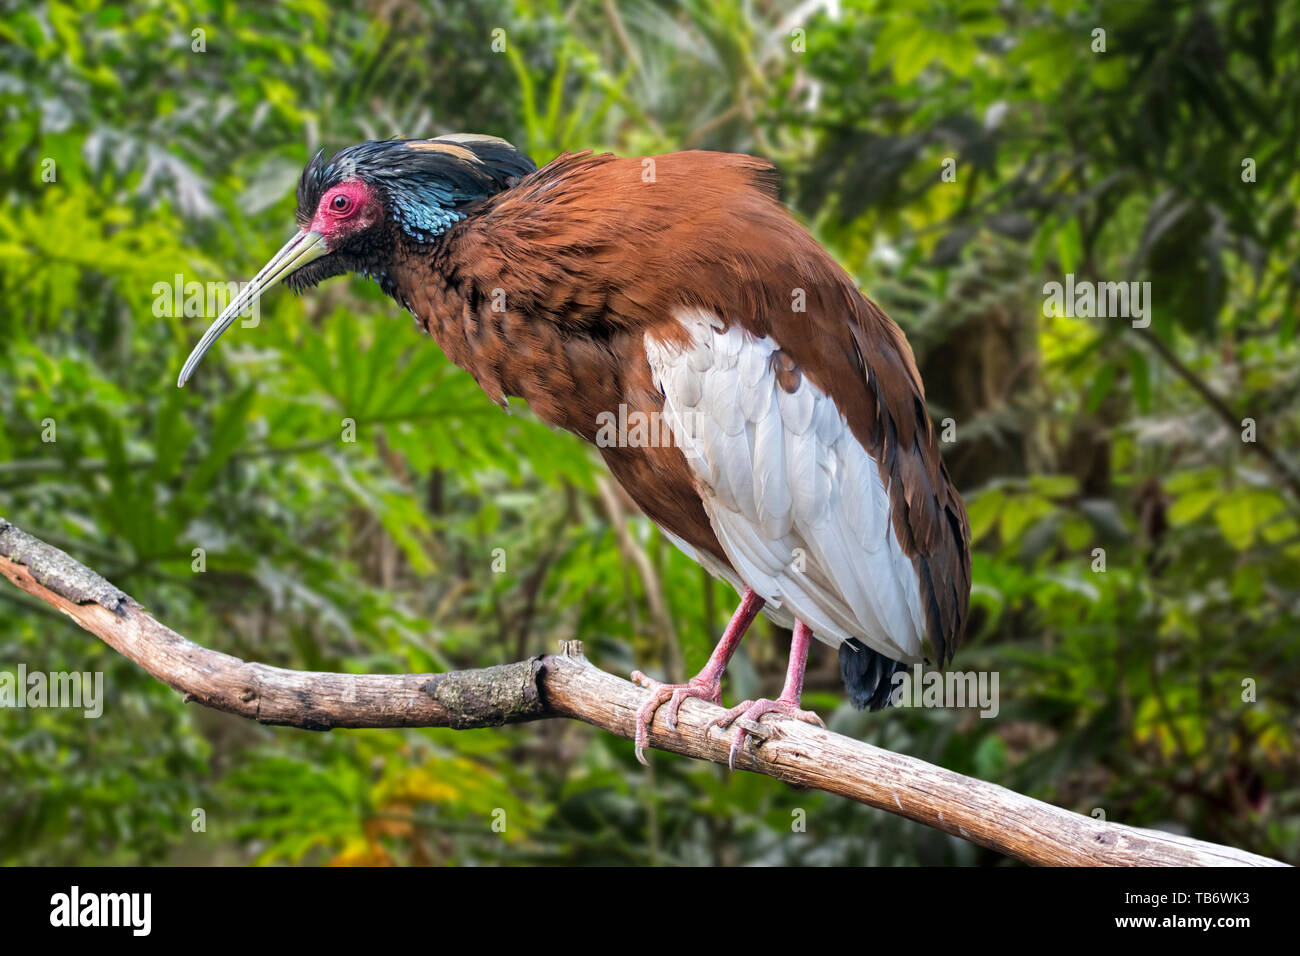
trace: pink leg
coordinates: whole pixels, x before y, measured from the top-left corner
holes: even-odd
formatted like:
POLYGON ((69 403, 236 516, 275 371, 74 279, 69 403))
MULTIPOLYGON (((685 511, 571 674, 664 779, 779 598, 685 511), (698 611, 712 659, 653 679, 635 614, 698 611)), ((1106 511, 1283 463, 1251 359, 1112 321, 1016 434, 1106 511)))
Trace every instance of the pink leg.
POLYGON ((734 771, 736 754, 743 748, 748 732, 744 725, 746 721, 759 721, 764 714, 775 712, 824 727, 824 723, 816 714, 799 708, 804 681, 807 657, 812 637, 812 630, 803 621, 797 621, 794 628, 785 684, 779 697, 775 700, 763 699, 743 702, 712 721, 709 726, 726 727, 737 720, 741 721, 734 733, 729 753, 729 766, 734 771))
POLYGON ((747 587, 742 596, 741 601, 705 667, 685 685, 662 684, 649 678, 639 670, 632 673, 631 677, 634 682, 651 690, 650 696, 639 709, 636 716, 635 749, 636 757, 642 764, 646 764, 643 749, 649 746, 649 728, 659 707, 668 701, 665 722, 668 728, 675 732, 678 712, 682 702, 689 697, 695 697, 721 704, 720 678, 748 628, 763 606, 764 600, 747 587))

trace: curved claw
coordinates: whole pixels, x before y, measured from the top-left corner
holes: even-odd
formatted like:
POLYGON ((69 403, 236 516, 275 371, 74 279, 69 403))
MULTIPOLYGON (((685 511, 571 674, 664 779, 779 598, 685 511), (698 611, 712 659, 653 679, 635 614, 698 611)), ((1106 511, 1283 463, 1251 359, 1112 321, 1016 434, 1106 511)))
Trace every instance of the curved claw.
POLYGON ((643 752, 649 745, 649 728, 658 709, 666 702, 670 705, 665 713, 665 723, 670 730, 676 731, 678 712, 683 701, 690 696, 720 704, 721 700, 720 681, 693 679, 687 684, 664 684, 650 678, 638 669, 630 675, 633 682, 649 690, 650 694, 638 709, 636 716, 634 743, 636 759, 643 765, 649 766, 643 752))
POLYGON ((751 730, 746 724, 759 725, 764 714, 777 713, 824 728, 825 724, 815 712, 800 709, 796 701, 781 698, 774 700, 769 699, 749 700, 737 705, 710 721, 705 731, 715 726, 726 728, 734 722, 738 724, 733 735, 728 757, 728 766, 734 773, 736 755, 742 749, 751 730))

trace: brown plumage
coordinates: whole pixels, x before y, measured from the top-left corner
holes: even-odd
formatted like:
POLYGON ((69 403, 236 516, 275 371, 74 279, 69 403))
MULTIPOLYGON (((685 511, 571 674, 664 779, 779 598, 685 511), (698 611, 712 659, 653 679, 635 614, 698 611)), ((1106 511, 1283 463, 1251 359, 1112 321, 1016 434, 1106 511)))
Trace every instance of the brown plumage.
MULTIPOLYGON (((681 306, 696 306, 781 343, 787 375, 801 371, 834 400, 858 439, 877 461, 893 503, 893 525, 927 595, 927 627, 937 664, 950 660, 966 619, 970 584, 969 525, 965 510, 942 462, 912 352, 903 334, 776 199, 776 178, 771 164, 745 155, 692 151, 654 157, 654 182, 644 182, 642 159, 566 153, 510 190, 487 199, 447 233, 432 257, 411 249, 394 272, 402 298, 452 361, 469 371, 495 402, 518 395, 545 421, 593 441, 601 414, 625 402, 630 410, 661 414, 664 396, 652 385, 641 340, 646 330, 666 340, 682 341, 682 329, 671 315, 681 306), (806 312, 791 311, 795 289, 804 291, 806 312)), ((602 448, 611 472, 655 523, 726 563, 678 448, 602 448)))
MULTIPOLYGON (((920 656, 922 633, 937 664, 948 662, 965 627, 970 587, 970 532, 965 509, 943 466, 915 361, 903 334, 778 202, 772 165, 752 157, 704 151, 622 160, 611 155, 565 154, 539 171, 501 139, 462 135, 434 140, 361 144, 308 165, 299 188, 300 232, 267 267, 246 300, 283 276, 298 289, 349 270, 369 275, 412 313, 446 353, 499 405, 518 395, 546 422, 597 443, 610 470, 640 507, 686 552, 743 592, 740 606, 706 668, 687 685, 664 685, 635 674, 652 692, 638 717, 638 757, 660 704, 667 703, 667 725, 689 696, 719 701, 721 672, 760 608, 795 632, 785 690, 776 701, 745 702, 715 722, 773 712, 816 721, 798 706, 810 637, 839 646, 842 672, 855 705, 886 705, 894 671, 920 656), (675 442, 644 445, 598 442, 603 420, 622 407, 628 415, 670 421, 675 442)), ((194 351, 180 381, 246 303, 237 299, 194 351)))

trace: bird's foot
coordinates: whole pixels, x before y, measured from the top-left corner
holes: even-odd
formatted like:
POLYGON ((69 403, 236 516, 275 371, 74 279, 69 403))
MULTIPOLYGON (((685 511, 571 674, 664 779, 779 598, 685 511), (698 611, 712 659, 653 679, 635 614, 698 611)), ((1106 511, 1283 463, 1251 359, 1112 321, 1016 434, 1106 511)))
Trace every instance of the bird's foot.
POLYGON ((711 721, 706 730, 716 726, 725 728, 736 722, 728 759, 729 768, 734 771, 736 754, 742 750, 751 730, 745 724, 757 724, 765 714, 778 713, 824 728, 825 724, 817 714, 811 711, 800 709, 798 701, 783 698, 773 699, 761 699, 742 702, 711 721))
POLYGON ((636 717, 635 742, 636 759, 643 764, 647 764, 643 751, 649 744, 649 728, 657 711, 664 703, 669 704, 665 713, 665 723, 670 730, 676 731, 678 711, 684 699, 694 697, 721 705, 721 688, 719 679, 708 680, 696 677, 686 684, 666 684, 653 680, 639 670, 632 673, 631 678, 635 683, 650 690, 650 695, 638 710, 636 717))

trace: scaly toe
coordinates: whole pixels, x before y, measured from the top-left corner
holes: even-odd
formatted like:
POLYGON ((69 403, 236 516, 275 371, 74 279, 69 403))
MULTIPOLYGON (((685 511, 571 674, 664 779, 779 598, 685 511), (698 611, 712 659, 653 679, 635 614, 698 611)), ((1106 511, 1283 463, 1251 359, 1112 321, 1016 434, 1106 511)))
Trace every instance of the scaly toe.
POLYGON ((644 766, 648 764, 643 752, 649 745, 649 729, 659 708, 666 702, 670 705, 665 713, 665 724, 672 731, 676 732, 678 712, 683 701, 691 696, 720 703, 720 683, 694 680, 684 685, 663 684, 648 677, 640 671, 634 671, 631 676, 632 680, 650 691, 647 698, 637 710, 634 740, 636 757, 644 766))
POLYGON ((693 680, 687 686, 674 688, 665 713, 665 722, 670 730, 677 731, 679 709, 684 701, 692 697, 709 701, 717 705, 721 705, 721 691, 719 681, 711 684, 703 682, 697 683, 693 680))
POLYGON ((710 722, 706 730, 716 726, 725 728, 737 721, 741 722, 734 731, 728 757, 729 768, 734 771, 736 754, 741 751, 750 732, 743 724, 750 722, 758 723, 765 714, 778 713, 824 728, 824 723, 815 712, 800 709, 795 701, 762 699, 755 701, 746 701, 730 709, 710 722))

